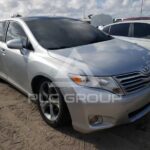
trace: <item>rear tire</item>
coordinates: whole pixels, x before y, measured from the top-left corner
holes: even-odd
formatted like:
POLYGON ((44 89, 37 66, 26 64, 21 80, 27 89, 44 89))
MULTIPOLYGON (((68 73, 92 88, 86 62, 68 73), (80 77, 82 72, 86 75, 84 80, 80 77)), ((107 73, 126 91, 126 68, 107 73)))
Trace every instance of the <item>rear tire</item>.
POLYGON ((66 103, 64 101, 63 95, 61 93, 58 87, 55 86, 51 81, 47 80, 43 80, 40 85, 39 90, 39 97, 37 102, 40 113, 44 121, 49 125, 55 128, 65 126, 70 124, 71 123, 71 119, 66 103))

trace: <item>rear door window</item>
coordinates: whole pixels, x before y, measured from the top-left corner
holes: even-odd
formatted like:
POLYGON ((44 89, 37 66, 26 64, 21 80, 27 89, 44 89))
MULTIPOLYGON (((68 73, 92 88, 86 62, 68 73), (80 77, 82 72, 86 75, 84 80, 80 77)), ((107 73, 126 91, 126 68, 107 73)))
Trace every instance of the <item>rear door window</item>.
POLYGON ((126 23, 122 24, 116 24, 111 26, 110 33, 111 35, 122 36, 129 36, 129 32, 130 24, 129 23, 126 23))
POLYGON ((134 37, 139 38, 146 38, 150 39, 150 24, 142 23, 134 23, 134 37))

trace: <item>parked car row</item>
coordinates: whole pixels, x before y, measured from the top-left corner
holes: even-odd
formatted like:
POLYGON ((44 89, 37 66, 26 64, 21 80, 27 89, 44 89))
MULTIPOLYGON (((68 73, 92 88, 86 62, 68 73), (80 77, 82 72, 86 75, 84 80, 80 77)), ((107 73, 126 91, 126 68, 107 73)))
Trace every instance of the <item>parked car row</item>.
POLYGON ((101 29, 104 31, 104 32, 113 36, 122 40, 124 40, 130 42, 135 43, 146 48, 150 50, 150 20, 136 20, 132 21, 125 21, 118 23, 116 23, 108 25, 101 29))
MULTIPOLYGON (((12 18, 0 21, 0 77, 8 82, 26 94, 34 97, 36 101, 42 117, 47 123, 53 127, 60 127, 65 125, 72 124, 75 129, 83 133, 87 133, 99 130, 113 127, 117 125, 134 122, 150 112, 150 51, 144 48, 134 44, 114 38, 110 36, 90 25, 81 21, 74 19, 59 17, 40 17, 30 17, 12 18)), ((127 23, 125 31, 121 29, 119 31, 123 31, 123 35, 135 36, 136 25, 127 23)), ((104 32, 116 34, 116 32, 111 29, 116 29, 116 26, 111 25, 104 28, 104 32)), ((149 38, 147 32, 141 37, 149 38)), ((141 36, 141 32, 138 31, 137 36, 141 36)))

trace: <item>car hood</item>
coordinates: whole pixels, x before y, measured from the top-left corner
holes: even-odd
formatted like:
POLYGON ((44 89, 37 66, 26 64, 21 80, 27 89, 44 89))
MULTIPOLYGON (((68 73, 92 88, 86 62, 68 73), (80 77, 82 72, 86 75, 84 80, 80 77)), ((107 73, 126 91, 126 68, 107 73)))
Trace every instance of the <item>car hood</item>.
POLYGON ((135 44, 131 44, 131 43, 116 39, 111 40, 87 45, 73 48, 64 49, 52 51, 49 51, 49 54, 54 57, 68 63, 72 60, 74 61, 74 65, 80 69, 84 69, 84 73, 86 69, 87 70, 89 71, 88 75, 91 74, 95 76, 111 76, 116 75, 133 72, 138 71, 142 71, 144 67, 150 64, 150 51, 147 50, 135 44), (80 64, 84 64, 86 67, 82 68, 84 67, 80 64))

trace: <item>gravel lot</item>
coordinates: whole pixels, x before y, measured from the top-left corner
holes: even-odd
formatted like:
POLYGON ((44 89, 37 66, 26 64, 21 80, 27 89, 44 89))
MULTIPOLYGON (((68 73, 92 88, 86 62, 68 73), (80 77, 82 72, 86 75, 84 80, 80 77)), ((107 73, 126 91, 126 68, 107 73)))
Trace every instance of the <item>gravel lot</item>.
POLYGON ((6 83, 0 80, 0 141, 0 150, 56 150, 83 150, 81 149, 90 150, 96 149, 101 150, 150 150, 150 114, 149 114, 139 121, 133 124, 116 127, 115 128, 86 135, 81 134, 76 132, 70 127, 64 128, 58 131, 48 126, 41 118, 37 109, 36 105, 27 101, 27 98, 15 89, 6 83))

